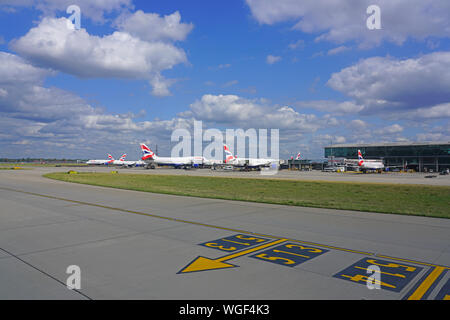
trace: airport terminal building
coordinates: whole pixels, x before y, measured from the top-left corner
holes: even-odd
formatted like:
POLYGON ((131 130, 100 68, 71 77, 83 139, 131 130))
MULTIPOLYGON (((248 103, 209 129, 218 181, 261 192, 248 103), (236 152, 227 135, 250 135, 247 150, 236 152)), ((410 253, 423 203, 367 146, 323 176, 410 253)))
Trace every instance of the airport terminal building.
POLYGON ((366 144, 338 144, 325 147, 325 158, 332 160, 337 158, 354 159, 358 158, 357 153, 359 149, 365 159, 382 159, 386 167, 395 168, 411 169, 420 172, 439 171, 450 168, 450 141, 445 142, 417 142, 366 144))

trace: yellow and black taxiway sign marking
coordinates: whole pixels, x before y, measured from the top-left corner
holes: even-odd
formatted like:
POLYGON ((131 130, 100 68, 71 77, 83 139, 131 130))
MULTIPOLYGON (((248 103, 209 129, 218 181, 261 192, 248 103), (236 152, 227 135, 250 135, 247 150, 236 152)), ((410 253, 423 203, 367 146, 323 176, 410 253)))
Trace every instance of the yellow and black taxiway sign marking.
POLYGON ((409 284, 423 268, 408 264, 394 262, 385 260, 377 259, 371 257, 367 257, 362 259, 336 274, 333 277, 350 281, 360 284, 366 285, 372 274, 368 272, 370 266, 377 266, 380 270, 379 279, 374 281, 383 289, 398 292, 399 292, 409 284))
POLYGON ((329 250, 322 249, 310 246, 305 246, 295 243, 290 242, 288 243, 284 243, 276 247, 255 254, 249 257, 289 267, 293 267, 310 260, 329 251, 329 250))
POLYGON ((224 262, 241 256, 243 256, 253 252, 275 245, 282 243, 287 241, 287 239, 279 239, 274 241, 267 243, 241 251, 227 255, 218 258, 212 259, 200 256, 195 259, 177 273, 187 273, 218 269, 230 268, 239 266, 224 262))
POLYGON ((269 239, 241 234, 238 234, 226 237, 215 240, 202 243, 200 245, 211 248, 226 252, 232 252, 244 249, 245 248, 250 248, 256 245, 258 245, 266 242, 270 240, 269 239))

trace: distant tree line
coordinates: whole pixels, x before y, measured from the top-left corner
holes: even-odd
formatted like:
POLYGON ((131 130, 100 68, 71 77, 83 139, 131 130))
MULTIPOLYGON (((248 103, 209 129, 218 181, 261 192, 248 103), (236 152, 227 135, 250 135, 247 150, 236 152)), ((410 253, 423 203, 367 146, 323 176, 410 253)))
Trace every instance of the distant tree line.
POLYGON ((73 163, 84 162, 88 160, 80 159, 67 159, 63 158, 63 159, 50 158, 46 159, 42 158, 19 158, 15 159, 5 158, 0 158, 0 162, 13 163, 21 162, 28 163, 73 163))

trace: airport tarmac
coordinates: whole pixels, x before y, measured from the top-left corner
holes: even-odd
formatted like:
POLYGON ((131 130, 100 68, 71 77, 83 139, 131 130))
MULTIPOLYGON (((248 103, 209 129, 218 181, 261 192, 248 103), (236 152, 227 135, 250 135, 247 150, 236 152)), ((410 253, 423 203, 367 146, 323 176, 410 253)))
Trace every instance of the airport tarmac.
POLYGON ((257 171, 233 171, 202 169, 194 169, 188 170, 168 168, 160 168, 147 170, 141 167, 131 168, 124 168, 97 166, 90 166, 88 167, 82 167, 66 168, 62 167, 56 168, 35 168, 44 172, 67 171, 71 169, 82 172, 86 171, 93 172, 109 172, 113 170, 117 170, 124 173, 148 174, 181 175, 208 176, 247 178, 276 179, 284 179, 316 181, 327 181, 385 183, 404 184, 420 184, 450 186, 450 175, 439 175, 439 173, 406 173, 394 172, 378 174, 379 173, 371 173, 367 174, 351 172, 340 173, 334 172, 324 172, 315 170, 311 171, 285 170, 279 170, 275 175, 264 175, 257 171))
MULTIPOLYGON (((42 178, 42 173, 68 170, 68 168, 35 168, 31 170, 0 170, 0 299, 276 299, 450 299, 450 220, 445 219, 286 206, 156 194, 68 183, 42 178), (81 290, 69 290, 66 285, 70 275, 66 271, 72 264, 80 268, 81 290), (374 266, 381 268, 372 290, 367 287, 368 270, 374 266)), ((202 170, 172 170, 172 174, 201 174, 202 170)), ((154 170, 122 169, 128 171, 152 174, 168 171, 154 170)), ((241 176, 234 172, 216 173, 241 176)))

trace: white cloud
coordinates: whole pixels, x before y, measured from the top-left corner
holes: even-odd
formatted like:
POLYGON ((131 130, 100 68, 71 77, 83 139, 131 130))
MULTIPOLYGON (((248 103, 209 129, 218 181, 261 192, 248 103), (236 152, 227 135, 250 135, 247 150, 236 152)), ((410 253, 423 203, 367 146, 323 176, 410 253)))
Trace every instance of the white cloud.
POLYGON ((49 70, 34 67, 25 61, 25 60, 15 55, 8 53, 4 52, 0 52, 0 76, 0 84, 21 83, 34 83, 41 82, 45 76, 52 74, 53 73, 49 70))
POLYGON ((392 124, 394 125, 387 126, 380 129, 374 131, 375 134, 382 135, 390 135, 399 133, 403 131, 404 129, 401 125, 397 124, 392 124))
POLYGON ((312 142, 321 146, 329 145, 334 144, 339 144, 346 143, 347 139, 343 136, 326 134, 317 134, 319 135, 315 135, 312 139, 312 142))
POLYGON ((450 73, 442 70, 450 70, 450 52, 436 52, 416 58, 401 60, 388 57, 376 57, 365 59, 332 75, 327 84, 332 88, 345 94, 355 100, 357 104, 364 106, 363 113, 382 113, 386 116, 421 108, 429 108, 450 101, 450 73))
POLYGON ((404 115, 405 118, 414 120, 415 119, 422 119, 426 120, 431 119, 437 119, 450 118, 450 103, 444 103, 442 104, 437 105, 427 108, 420 108, 416 110, 408 112, 408 113, 404 115))
POLYGON ((418 133, 416 136, 418 141, 423 141, 423 142, 427 141, 431 142, 432 141, 450 141, 450 134, 442 133, 418 133))
POLYGON ((327 112, 340 115, 347 114, 352 114, 360 112, 364 107, 352 101, 337 102, 332 100, 317 100, 313 101, 299 101, 295 103, 295 105, 304 108, 310 108, 324 112, 327 112))
POLYGON ((269 64, 273 64, 281 60, 281 57, 279 56, 268 55, 266 58, 266 62, 269 64))
POLYGON ((43 86, 44 78, 54 73, 47 70, 35 67, 31 65, 23 59, 8 53, 0 52, 0 91, 8 94, 0 94, 0 149, 4 156, 15 157, 19 155, 68 157, 79 157, 89 152, 95 155, 99 151, 112 152, 106 148, 129 147, 130 142, 134 144, 132 148, 138 154, 137 143, 146 139, 150 139, 154 142, 160 140, 162 149, 167 142, 173 129, 179 127, 189 127, 193 120, 189 119, 174 118, 170 120, 140 121, 135 120, 136 116, 132 113, 122 114, 112 114, 100 109, 93 107, 82 98, 71 92, 57 88, 43 86))
POLYGON ((350 50, 351 48, 344 46, 340 46, 329 50, 327 53, 329 55, 334 55, 339 54, 346 51, 350 50))
POLYGON ((36 64, 85 78, 118 78, 147 79, 154 87, 154 93, 167 96, 169 81, 164 81, 161 72, 173 68, 176 64, 188 62, 183 50, 169 43, 157 42, 149 42, 136 38, 125 32, 117 32, 101 37, 88 34, 85 29, 75 30, 66 18, 44 18, 38 26, 32 29, 25 35, 12 43, 12 48, 36 64))
POLYGON ((368 127, 368 123, 360 119, 355 119, 351 121, 349 125, 349 128, 355 130, 364 130, 368 127))
POLYGON ((309 1, 287 0, 246 0, 253 16, 259 23, 271 25, 276 23, 290 21, 293 25, 293 29, 308 33, 320 34, 315 40, 323 40, 340 43, 356 40, 362 47, 377 45, 386 40, 400 45, 409 38, 424 39, 428 37, 450 37, 450 23, 448 17, 450 10, 450 2, 443 0, 424 1, 420 0, 379 0, 375 3, 381 8, 382 30, 369 30, 366 26, 367 15, 366 10, 368 6, 374 4, 372 0, 346 1, 337 1, 323 0, 309 1))
POLYGON ((181 23, 181 14, 177 11, 169 15, 162 17, 155 13, 146 13, 141 10, 139 10, 131 14, 121 15, 116 21, 119 30, 122 31, 127 32, 132 35, 146 41, 184 41, 193 28, 193 24, 181 23))
POLYGON ((314 132, 327 123, 331 125, 335 121, 329 117, 319 118, 312 114, 302 114, 287 106, 282 107, 270 105, 265 101, 260 99, 254 99, 250 100, 234 95, 213 95, 207 94, 190 105, 190 111, 183 116, 191 116, 199 120, 222 125, 230 125, 234 127, 249 128, 277 128, 281 130, 293 130, 299 132, 314 132))

